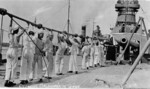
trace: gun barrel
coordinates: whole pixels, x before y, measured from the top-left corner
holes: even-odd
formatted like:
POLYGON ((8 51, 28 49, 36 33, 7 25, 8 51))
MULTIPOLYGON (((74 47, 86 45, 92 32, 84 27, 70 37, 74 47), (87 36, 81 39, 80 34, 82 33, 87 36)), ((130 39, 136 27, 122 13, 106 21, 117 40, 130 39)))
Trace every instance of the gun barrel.
MULTIPOLYGON (((139 43, 135 41, 131 40, 129 43, 129 45, 136 47, 139 47, 139 43)), ((126 38, 122 38, 120 42, 123 44, 126 44, 128 41, 128 39, 126 38)))
POLYGON ((126 44, 127 43, 127 39, 126 38, 122 38, 121 41, 122 44, 126 44))

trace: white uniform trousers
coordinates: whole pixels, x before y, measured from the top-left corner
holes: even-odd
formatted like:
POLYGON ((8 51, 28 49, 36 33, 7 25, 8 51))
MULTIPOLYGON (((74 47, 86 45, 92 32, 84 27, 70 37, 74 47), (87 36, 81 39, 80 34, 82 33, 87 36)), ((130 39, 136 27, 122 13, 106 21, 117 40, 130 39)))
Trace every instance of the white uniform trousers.
POLYGON ((105 60, 106 62, 104 52, 102 52, 101 55, 101 65, 105 65, 105 60))
POLYGON ((60 55, 56 54, 55 63, 55 73, 57 74, 58 73, 62 73, 63 66, 64 64, 64 59, 63 61, 64 56, 62 55, 60 55))
POLYGON ((6 54, 7 61, 6 66, 5 79, 6 80, 12 80, 12 82, 15 78, 16 74, 16 70, 18 62, 18 49, 16 48, 9 48, 6 54))
POLYGON ((77 55, 76 54, 72 55, 71 53, 69 63, 69 71, 75 71, 73 72, 78 71, 77 63, 76 58, 77 60, 77 55))
POLYGON ((90 65, 90 55, 88 55, 87 58, 86 63, 86 67, 89 67, 90 65))
POLYGON ((45 58, 47 61, 47 67, 46 72, 44 76, 47 77, 51 77, 53 73, 54 64, 53 61, 53 54, 48 52, 46 52, 46 57, 45 58))
POLYGON ((94 54, 90 54, 90 66, 92 66, 93 68, 94 62, 94 54))
POLYGON ((82 69, 84 69, 88 67, 89 67, 89 58, 87 54, 85 54, 83 55, 82 64, 82 69))
POLYGON ((35 54, 33 59, 32 66, 32 70, 31 77, 32 79, 35 78, 35 74, 36 64, 37 62, 37 74, 36 74, 38 79, 42 78, 43 73, 42 69, 43 69, 42 61, 43 59, 42 55, 35 54))
POLYGON ((101 52, 100 50, 98 62, 101 66, 102 64, 102 57, 101 52))
POLYGON ((94 55, 94 65, 97 65, 99 62, 99 54, 98 53, 94 55))
POLYGON ((24 48, 23 50, 21 62, 20 75, 20 80, 29 80, 29 76, 31 72, 32 68, 32 63, 34 55, 30 49, 24 48))

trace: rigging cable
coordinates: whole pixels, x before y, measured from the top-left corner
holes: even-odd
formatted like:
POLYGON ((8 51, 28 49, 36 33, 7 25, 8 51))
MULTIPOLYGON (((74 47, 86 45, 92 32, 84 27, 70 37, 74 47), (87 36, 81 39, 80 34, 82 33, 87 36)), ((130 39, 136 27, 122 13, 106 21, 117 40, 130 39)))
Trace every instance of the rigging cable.
POLYGON ((150 23, 150 21, 147 15, 146 16, 146 12, 142 9, 144 8, 140 7, 141 9, 141 10, 145 16, 148 22, 150 23))
POLYGON ((64 26, 62 31, 64 31, 67 25, 67 22, 64 26))
POLYGON ((70 22, 70 27, 72 31, 73 34, 74 32, 73 28, 70 22))

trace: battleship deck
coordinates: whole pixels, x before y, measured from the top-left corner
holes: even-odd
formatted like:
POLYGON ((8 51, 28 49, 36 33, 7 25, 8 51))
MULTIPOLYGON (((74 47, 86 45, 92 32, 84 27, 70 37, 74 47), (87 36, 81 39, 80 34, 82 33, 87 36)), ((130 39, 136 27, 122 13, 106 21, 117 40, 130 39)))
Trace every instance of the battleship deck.
MULTIPOLYGON (((67 73, 68 67, 69 57, 67 56, 65 56, 64 61, 64 68, 63 73, 66 75, 57 76, 53 76, 53 80, 52 78, 49 83, 47 79, 46 80, 45 78, 43 83, 37 83, 38 80, 34 80, 33 82, 29 84, 24 86, 22 85, 18 85, 15 87, 39 87, 44 88, 42 87, 59 88, 67 88, 67 87, 71 88, 75 87, 73 88, 98 88, 96 87, 101 88, 120 88, 120 85, 119 85, 126 74, 130 68, 132 66, 128 65, 121 65, 115 66, 117 65, 111 65, 107 64, 106 67, 99 67, 91 69, 87 71, 88 70, 81 70, 81 62, 82 60, 80 56, 78 56, 77 61, 79 70, 79 74, 69 74, 67 73)), ((138 66, 137 67, 135 71, 131 76, 131 77, 127 83, 126 87, 143 88, 150 88, 149 81, 150 83, 150 78, 149 73, 150 75, 149 69, 150 71, 150 65, 146 64, 142 64, 138 66)), ((0 87, 3 87, 4 80, 3 77, 5 70, 5 65, 1 66, 0 67, 0 87)), ((19 78, 17 78, 15 82, 19 83, 19 78)), ((18 72, 19 70, 19 65, 18 67, 18 72)))

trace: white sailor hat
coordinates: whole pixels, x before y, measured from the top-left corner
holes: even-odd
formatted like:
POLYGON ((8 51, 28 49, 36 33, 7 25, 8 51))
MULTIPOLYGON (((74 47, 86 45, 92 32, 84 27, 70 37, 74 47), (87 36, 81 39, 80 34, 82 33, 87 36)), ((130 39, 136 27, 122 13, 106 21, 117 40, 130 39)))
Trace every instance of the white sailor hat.
POLYGON ((63 34, 59 34, 59 37, 64 37, 64 35, 63 34))
POLYGON ((45 37, 50 38, 54 36, 51 34, 47 34, 47 36, 45 37))
POLYGON ((88 42, 84 42, 84 45, 89 45, 89 43, 88 42))
POLYGON ((19 28, 18 24, 17 26, 16 24, 13 28, 13 31, 20 29, 19 28))

